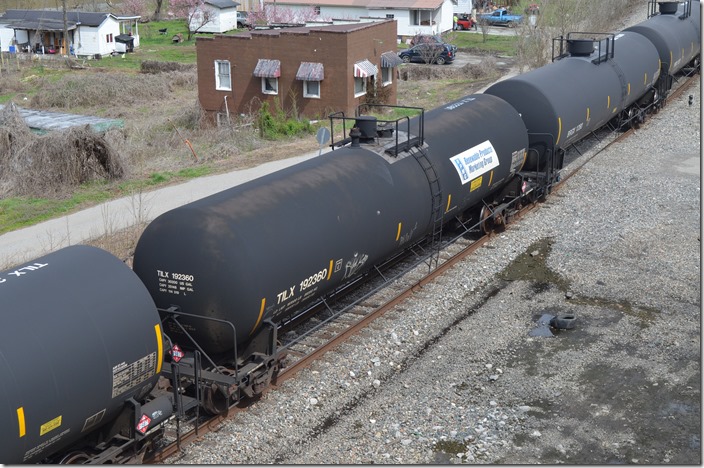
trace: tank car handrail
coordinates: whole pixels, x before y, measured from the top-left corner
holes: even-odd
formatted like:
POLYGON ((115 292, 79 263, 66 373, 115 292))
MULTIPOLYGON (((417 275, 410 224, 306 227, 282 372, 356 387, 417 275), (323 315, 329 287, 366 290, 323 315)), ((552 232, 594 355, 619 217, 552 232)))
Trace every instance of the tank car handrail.
POLYGON ((340 111, 332 113, 328 116, 330 122, 330 127, 331 141, 330 146, 333 151, 335 149, 334 128, 334 119, 342 120, 343 129, 342 130, 343 138, 339 145, 340 146, 346 143, 346 138, 347 132, 345 123, 347 119, 345 115, 344 111, 340 111))
POLYGON ((358 118, 363 116, 360 110, 363 107, 369 108, 376 107, 382 107, 398 109, 406 109, 418 111, 418 133, 416 138, 411 138, 411 130, 410 117, 406 116, 391 120, 385 119, 376 119, 375 124, 382 123, 393 124, 395 133, 395 151, 393 155, 399 154, 399 142, 398 138, 399 132, 399 125, 402 121, 406 120, 407 138, 405 142, 406 150, 413 146, 422 146, 424 143, 424 115, 425 109, 420 107, 390 105, 386 104, 360 104, 355 111, 355 117, 347 117, 343 111, 340 111, 327 115, 330 120, 331 140, 330 146, 333 151, 337 147, 341 147, 351 142, 352 138, 347 136, 346 121, 351 120, 356 121, 352 128, 356 128, 356 122, 358 118), (334 120, 342 120, 342 125, 343 139, 336 142, 334 138, 334 120))
MULTIPOLYGON (((571 56, 571 52, 564 45, 576 40, 589 40, 598 43, 598 47, 596 50, 596 58, 591 62, 598 64, 614 58, 615 52, 615 33, 608 33, 581 31, 574 31, 568 33, 566 37, 562 35, 552 38, 552 62, 571 56), (559 43, 559 52, 556 56, 555 49, 555 43, 559 43), (601 49, 604 42, 605 44, 605 51, 601 49), (581 38, 576 36, 584 36, 581 38)), ((595 53, 593 48, 589 56, 595 53)))
MULTIPOLYGON (((166 309, 157 308, 160 313, 163 312, 170 315, 166 319, 171 319, 181 330, 198 350, 210 363, 213 367, 215 373, 221 373, 218 369, 218 367, 211 358, 181 324, 177 319, 179 315, 183 315, 189 317, 197 319, 202 319, 231 326, 233 333, 233 348, 235 368, 235 379, 239 382, 239 371, 237 363, 237 335, 235 325, 231 322, 226 320, 183 312, 176 308, 172 308, 166 309)), ((162 326, 164 321, 162 320, 162 326)))
MULTIPOLYGON (((370 108, 381 108, 404 109, 414 110, 419 112, 418 131, 419 143, 421 147, 424 142, 424 108, 411 106, 403 106, 384 104, 373 104, 365 103, 358 105, 356 112, 356 116, 360 116, 362 107, 370 108)), ((410 135, 410 118, 405 116, 395 120, 390 120, 378 119, 377 122, 395 123, 396 127, 396 131, 398 131, 398 122, 405 117, 408 122, 408 132, 410 135)))

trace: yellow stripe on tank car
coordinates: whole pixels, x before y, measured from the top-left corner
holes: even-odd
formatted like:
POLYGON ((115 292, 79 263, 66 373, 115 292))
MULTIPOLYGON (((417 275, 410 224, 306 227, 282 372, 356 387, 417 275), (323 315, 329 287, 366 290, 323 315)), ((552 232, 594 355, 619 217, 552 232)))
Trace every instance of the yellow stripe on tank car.
POLYGON ((630 95, 631 93, 631 86, 630 81, 627 86, 627 95, 630 95))
POLYGON ((587 107, 586 119, 587 123, 590 119, 590 109, 591 108, 587 107))
POLYGON ((607 96, 607 108, 608 110, 611 106, 610 105, 610 96, 611 95, 607 96))
POLYGON ((562 124, 561 119, 562 118, 558 117, 558 134, 555 144, 556 146, 559 142, 561 137, 562 124))
POLYGON ((25 436, 26 434, 26 428, 24 411, 23 407, 19 407, 18 409, 17 407, 17 416, 18 422, 19 436, 20 438, 25 436))
POLYGON ((489 181, 488 186, 492 186, 491 185, 493 178, 494 171, 492 170, 490 173, 490 177, 489 181))
POLYGON ((330 280, 333 270, 333 268, 334 264, 332 259, 331 258, 328 270, 327 280, 330 280))
POLYGON ((647 76, 647 71, 644 75, 644 85, 647 85, 647 80, 648 82, 647 78, 648 74, 647 76))
POLYGON ((160 374, 163 362, 163 339, 160 324, 156 324, 154 328, 156 336, 158 349, 157 352, 157 359, 156 374, 160 374))
POLYGON ((402 227, 402 223, 400 222, 399 221, 398 226, 396 238, 396 240, 397 242, 400 238, 402 227))
POLYGON ((257 320, 255 324, 250 333, 251 336, 258 327, 262 318, 265 308, 266 298, 262 298, 261 303, 259 315, 257 320))
POLYGON ((523 162, 522 160, 521 167, 516 170, 521 171, 526 162, 527 158, 527 151, 524 151, 523 162))
POLYGON ((448 194, 448 199, 446 207, 446 212, 448 212, 450 208, 451 200, 451 194, 448 194))

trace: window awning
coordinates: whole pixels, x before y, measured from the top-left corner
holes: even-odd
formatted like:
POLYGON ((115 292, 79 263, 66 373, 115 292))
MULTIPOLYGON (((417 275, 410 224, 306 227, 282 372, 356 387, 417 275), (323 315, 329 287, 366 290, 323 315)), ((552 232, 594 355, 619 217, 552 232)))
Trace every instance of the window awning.
POLYGON ((375 75, 378 73, 378 68, 367 59, 354 63, 354 77, 358 78, 362 77, 367 77, 375 75))
POLYGON ((257 64, 253 72, 254 76, 264 78, 276 78, 280 77, 280 61, 271 59, 259 59, 257 64))
POLYGON ((297 80, 310 81, 322 81, 324 78, 324 68, 322 63, 302 62, 301 63, 297 72, 296 77, 297 80))
POLYGON ((400 57, 396 53, 392 51, 388 51, 381 54, 381 66, 387 68, 395 67, 403 63, 400 57))

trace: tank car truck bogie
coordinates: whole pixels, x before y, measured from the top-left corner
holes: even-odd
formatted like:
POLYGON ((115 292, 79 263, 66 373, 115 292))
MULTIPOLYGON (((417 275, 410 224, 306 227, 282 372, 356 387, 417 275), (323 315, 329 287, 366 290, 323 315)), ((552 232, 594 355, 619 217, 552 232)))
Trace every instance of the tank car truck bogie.
POLYGON ((180 382, 179 406, 192 407, 200 402, 206 412, 213 415, 223 414, 246 397, 255 397, 271 384, 281 367, 282 357, 277 349, 277 327, 269 320, 264 321, 247 342, 239 347, 236 341, 236 327, 231 322, 185 313, 174 306, 166 310, 160 309, 165 329, 175 330, 180 329, 183 333, 184 340, 173 345, 170 351, 169 366, 165 367, 164 374, 170 380, 180 382), (210 322, 213 327, 220 326, 229 333, 232 343, 230 352, 217 355, 209 355, 198 342, 190 336, 180 319, 187 316, 197 320, 210 322))

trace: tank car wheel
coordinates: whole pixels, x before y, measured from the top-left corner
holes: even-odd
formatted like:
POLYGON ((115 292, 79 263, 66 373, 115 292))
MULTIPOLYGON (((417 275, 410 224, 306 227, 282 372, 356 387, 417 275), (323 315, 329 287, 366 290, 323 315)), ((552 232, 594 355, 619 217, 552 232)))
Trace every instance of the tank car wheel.
POLYGON ((653 104, 654 104, 653 108, 653 112, 656 114, 658 113, 661 107, 660 96, 660 94, 657 89, 653 89, 653 104))
POLYGON ((83 452, 71 452, 63 457, 58 464, 84 464, 90 459, 89 455, 83 452))
POLYGON ((628 117, 628 124, 629 128, 634 129, 636 128, 637 122, 636 114, 634 109, 630 108, 627 115, 628 117))
POLYGON ((481 210, 480 215, 480 228, 484 234, 490 234, 494 228, 493 211, 491 207, 487 205, 484 205, 481 210))

